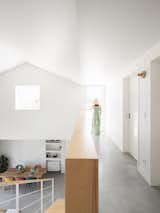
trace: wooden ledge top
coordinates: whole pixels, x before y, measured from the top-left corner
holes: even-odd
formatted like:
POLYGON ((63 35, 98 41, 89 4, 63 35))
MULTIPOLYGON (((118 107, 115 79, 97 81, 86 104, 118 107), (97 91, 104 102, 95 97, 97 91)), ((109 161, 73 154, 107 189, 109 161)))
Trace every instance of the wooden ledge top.
POLYGON ((76 123, 73 134, 71 140, 71 141, 68 147, 68 151, 67 153, 66 160, 73 159, 97 159, 97 155, 93 139, 91 133, 91 118, 92 120, 91 110, 84 110, 80 112, 80 115, 76 123))
POLYGON ((44 212, 46 213, 65 213, 65 203, 64 199, 59 199, 44 212))

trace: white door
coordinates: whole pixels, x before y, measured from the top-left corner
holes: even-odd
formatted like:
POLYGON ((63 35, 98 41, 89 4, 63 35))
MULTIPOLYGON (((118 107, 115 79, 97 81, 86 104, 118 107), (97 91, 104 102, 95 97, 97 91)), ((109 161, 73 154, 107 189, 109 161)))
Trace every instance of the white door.
POLYGON ((138 79, 136 75, 133 75, 129 77, 129 151, 132 156, 137 160, 138 158, 138 79))

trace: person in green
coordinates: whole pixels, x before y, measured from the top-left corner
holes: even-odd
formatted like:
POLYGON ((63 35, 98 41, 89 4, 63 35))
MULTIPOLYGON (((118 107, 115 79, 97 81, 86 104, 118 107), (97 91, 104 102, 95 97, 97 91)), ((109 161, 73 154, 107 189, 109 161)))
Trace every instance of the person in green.
POLYGON ((101 119, 101 107, 99 103, 98 99, 95 99, 93 103, 93 107, 92 105, 93 111, 92 126, 92 134, 96 136, 99 136, 100 135, 101 119))

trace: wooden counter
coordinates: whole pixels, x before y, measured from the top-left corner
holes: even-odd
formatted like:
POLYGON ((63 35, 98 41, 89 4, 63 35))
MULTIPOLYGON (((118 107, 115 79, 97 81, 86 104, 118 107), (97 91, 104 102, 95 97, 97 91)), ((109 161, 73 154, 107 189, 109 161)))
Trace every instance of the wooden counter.
POLYGON ((88 113, 86 111, 82 111, 76 123, 70 144, 69 144, 65 162, 65 205, 63 201, 54 202, 56 203, 45 212, 47 213, 98 213, 98 160, 97 155, 94 144, 91 134, 91 123, 89 119, 88 113))
POLYGON ((69 145, 68 150, 66 157, 66 159, 96 159, 97 161, 97 155, 94 144, 91 134, 91 123, 89 119, 90 119, 89 112, 85 111, 81 111, 79 118, 77 120, 72 137, 69 145))
POLYGON ((79 119, 77 121, 71 141, 69 145, 65 163, 66 163, 65 187, 65 209, 66 213, 98 213, 98 160, 97 155, 94 143, 91 134, 91 123, 88 116, 87 112, 83 111, 80 115, 79 119))

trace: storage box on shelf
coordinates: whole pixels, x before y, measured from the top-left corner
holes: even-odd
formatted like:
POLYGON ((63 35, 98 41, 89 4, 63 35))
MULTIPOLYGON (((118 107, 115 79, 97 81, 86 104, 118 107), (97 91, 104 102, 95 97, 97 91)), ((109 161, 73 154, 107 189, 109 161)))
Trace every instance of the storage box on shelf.
POLYGON ((46 165, 47 171, 58 171, 62 173, 64 173, 64 156, 66 148, 66 141, 62 140, 46 140, 45 145, 45 151, 46 161, 46 165))

